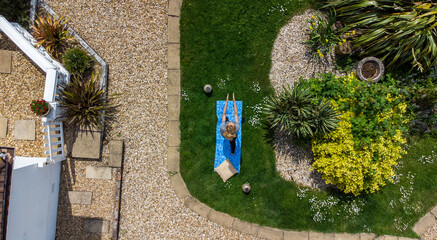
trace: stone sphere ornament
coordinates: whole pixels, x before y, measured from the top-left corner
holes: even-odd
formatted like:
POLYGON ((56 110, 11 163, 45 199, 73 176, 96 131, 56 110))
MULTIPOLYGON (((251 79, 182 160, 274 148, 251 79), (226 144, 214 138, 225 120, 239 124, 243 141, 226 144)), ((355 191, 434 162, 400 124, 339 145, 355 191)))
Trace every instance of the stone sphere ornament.
POLYGON ((203 89, 206 94, 210 94, 212 91, 212 86, 210 84, 206 84, 203 89))
POLYGON ((251 187, 249 183, 247 183, 247 182, 243 184, 242 187, 242 191, 247 194, 251 191, 251 187))

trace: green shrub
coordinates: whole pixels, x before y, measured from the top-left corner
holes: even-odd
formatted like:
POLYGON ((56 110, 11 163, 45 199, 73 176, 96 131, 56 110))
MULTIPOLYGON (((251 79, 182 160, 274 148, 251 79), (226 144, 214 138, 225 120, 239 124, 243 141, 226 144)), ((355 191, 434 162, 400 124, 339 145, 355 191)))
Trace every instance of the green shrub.
POLYGON ((320 78, 310 80, 313 92, 320 98, 330 99, 333 105, 342 115, 337 129, 329 134, 314 138, 312 142, 313 146, 314 160, 313 168, 321 173, 323 178, 327 183, 336 184, 338 188, 346 193, 357 195, 364 191, 368 193, 375 192, 393 176, 393 167, 404 152, 401 147, 405 140, 402 135, 407 129, 408 119, 406 115, 406 105, 405 100, 396 88, 394 79, 387 77, 377 84, 370 84, 360 81, 352 74, 343 78, 338 78, 330 74, 325 74, 320 78))
POLYGON ((352 134, 357 145, 364 145, 370 143, 370 139, 376 139, 381 136, 388 134, 392 136, 396 134, 396 129, 404 133, 407 129, 406 124, 408 120, 405 114, 406 105, 404 97, 396 86, 396 81, 389 76, 384 77, 379 84, 371 84, 358 80, 352 73, 348 77, 338 78, 331 74, 324 74, 319 78, 310 79, 312 90, 319 98, 333 100, 338 104, 338 110, 341 112, 353 111, 354 115, 351 119, 352 127, 352 134))
POLYGON ((102 121, 103 117, 111 119, 115 107, 109 103, 109 100, 103 89, 98 85, 99 74, 97 75, 92 75, 90 80, 83 79, 79 76, 73 75, 68 83, 61 83, 59 98, 60 105, 63 107, 65 120, 68 124, 72 124, 76 129, 83 128, 90 130, 93 128, 102 129, 103 125, 102 121))
POLYGON ((311 137, 318 133, 326 134, 337 127, 337 119, 338 115, 336 111, 332 109, 329 102, 322 100, 317 100, 311 92, 310 85, 305 81, 295 82, 293 90, 290 86, 278 95, 270 97, 264 106, 264 113, 272 128, 278 126, 279 126, 281 131, 285 131, 289 134, 296 134, 298 138, 301 137, 306 138, 311 137))
POLYGON ((381 58, 388 67, 394 68, 406 64, 410 64, 414 67, 423 72, 427 72, 434 68, 437 63, 437 25, 436 21, 437 13, 437 4, 402 0, 394 2, 383 0, 336 0, 328 3, 325 7, 334 7, 338 14, 337 18, 347 24, 345 30, 352 29, 358 29, 361 35, 353 41, 354 45, 365 50, 365 55, 373 55, 381 58))
POLYGON ((76 48, 68 49, 63 56, 63 60, 65 68, 72 74, 82 74, 89 70, 90 70, 94 63, 94 59, 83 50, 81 48, 75 47, 76 48))
POLYGON ((322 59, 329 54, 334 46, 338 44, 342 44, 342 41, 338 35, 333 29, 332 27, 335 22, 335 11, 333 15, 332 11, 329 15, 328 13, 327 21, 319 16, 311 16, 311 19, 308 21, 310 25, 309 30, 309 40, 306 41, 306 45, 310 48, 313 53, 313 60, 317 60, 322 59))
POLYGON ((8 21, 17 22, 23 26, 24 28, 28 29, 29 21, 30 0, 0 0, 0 15, 3 15, 8 21))
POLYGON ((64 51, 68 43, 72 42, 73 37, 69 35, 68 28, 66 24, 69 21, 64 21, 64 16, 56 17, 49 15, 45 17, 41 16, 35 20, 35 24, 33 27, 33 35, 37 42, 37 47, 42 46, 46 48, 47 52, 59 60, 59 54, 64 51))
POLYGON ((402 137, 402 133, 399 129, 393 136, 380 137, 376 139, 371 139, 367 145, 362 147, 356 147, 352 133, 352 124, 350 120, 355 114, 352 112, 342 112, 338 128, 329 134, 324 136, 312 139, 312 148, 315 160, 313 164, 313 168, 322 174, 323 179, 329 184, 334 184, 341 190, 346 193, 351 193, 357 196, 363 192, 372 193, 378 190, 388 182, 394 174, 393 167, 397 164, 397 160, 401 158, 401 154, 405 153, 401 146, 407 141, 402 137))

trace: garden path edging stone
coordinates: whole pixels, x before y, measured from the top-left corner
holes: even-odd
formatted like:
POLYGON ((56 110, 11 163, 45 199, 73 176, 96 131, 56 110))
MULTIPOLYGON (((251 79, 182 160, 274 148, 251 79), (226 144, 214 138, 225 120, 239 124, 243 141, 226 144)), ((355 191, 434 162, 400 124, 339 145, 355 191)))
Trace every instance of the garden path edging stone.
MULTIPOLYGON (((221 212, 217 211, 202 203, 192 196, 191 196, 181 175, 179 166, 180 158, 178 149, 180 144, 180 124, 179 120, 180 108, 180 98, 181 90, 180 83, 181 79, 180 66, 180 34, 179 29, 180 11, 183 0, 169 0, 168 19, 168 82, 168 105, 169 119, 168 124, 169 135, 168 144, 167 169, 170 174, 170 181, 178 197, 183 201, 185 206, 201 216, 221 225, 239 232, 262 238, 272 239, 297 240, 337 239, 346 240, 359 240, 390 239, 394 236, 381 236, 377 238, 377 234, 369 233, 350 234, 346 233, 323 233, 307 231, 292 231, 275 228, 261 226, 257 224, 243 221, 221 212)), ((408 238, 394 237, 393 239, 399 240, 408 238)), ((437 211, 437 206, 433 211, 437 211)))

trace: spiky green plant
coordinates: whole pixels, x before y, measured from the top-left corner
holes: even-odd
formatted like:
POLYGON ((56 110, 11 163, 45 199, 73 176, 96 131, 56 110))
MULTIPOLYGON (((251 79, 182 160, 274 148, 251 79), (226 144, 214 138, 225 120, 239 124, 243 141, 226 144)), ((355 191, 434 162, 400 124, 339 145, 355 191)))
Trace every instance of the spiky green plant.
POLYGON ((109 100, 103 89, 98 85, 99 74, 95 75, 93 74, 89 80, 82 79, 79 75, 72 77, 68 83, 61 83, 59 97, 60 106, 63 107, 65 121, 69 124, 75 125, 76 129, 83 128, 89 130, 93 128, 102 129, 103 127, 103 116, 107 119, 111 119, 115 106, 109 103, 109 100))
POLYGON ((353 29, 359 29, 360 36, 353 41, 354 45, 363 49, 366 55, 373 55, 381 58, 387 66, 392 68, 400 66, 404 64, 410 64, 422 72, 429 72, 437 63, 437 3, 430 3, 433 1, 422 2, 418 2, 403 0, 336 0, 328 3, 325 8, 335 8, 337 12, 337 18, 344 22, 347 26, 344 30, 353 29))
POLYGON ((326 134, 333 130, 337 127, 337 117, 339 116, 329 103, 323 100, 317 100, 311 92, 311 88, 307 82, 302 80, 294 84, 294 89, 290 86, 287 88, 284 87, 284 91, 277 95, 269 98, 263 108, 266 117, 272 128, 279 127, 281 131, 285 131, 288 135, 295 134, 299 138, 307 138, 319 133, 326 134))
POLYGON ((33 30, 33 35, 37 42, 36 47, 44 46, 47 52, 59 60, 59 55, 65 48, 67 44, 73 41, 73 37, 69 35, 67 24, 68 20, 64 20, 63 16, 56 17, 49 15, 47 16, 41 16, 35 20, 35 24, 36 25, 32 26, 33 30))
POLYGON ((94 60, 91 56, 87 54, 88 53, 80 48, 76 47, 75 48, 69 49, 66 51, 62 58, 64 63, 65 68, 72 74, 82 74, 91 69, 92 65, 93 67, 94 60))
POLYGON ((319 61, 318 60, 323 58, 330 53, 334 45, 341 44, 341 40, 338 33, 332 28, 334 24, 336 19, 336 15, 335 11, 330 11, 326 19, 323 18, 317 15, 312 17, 307 21, 310 25, 308 31, 309 39, 304 43, 310 48, 313 53, 313 60, 319 61))

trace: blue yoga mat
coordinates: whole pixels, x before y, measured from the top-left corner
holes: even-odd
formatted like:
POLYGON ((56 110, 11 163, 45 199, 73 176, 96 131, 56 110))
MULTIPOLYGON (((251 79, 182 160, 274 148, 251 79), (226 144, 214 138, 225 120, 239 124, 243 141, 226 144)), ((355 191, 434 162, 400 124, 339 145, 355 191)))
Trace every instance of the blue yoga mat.
MULTIPOLYGON (((231 154, 231 150, 230 141, 223 137, 220 133, 220 126, 222 122, 222 118, 224 106, 226 101, 217 101, 216 106, 216 112, 218 120, 216 128, 216 148, 215 157, 214 168, 218 167, 221 163, 227 159, 229 159, 238 172, 240 172, 241 152, 241 137, 242 127, 241 120, 242 122, 242 117, 243 101, 236 101, 237 105, 238 115, 240 122, 240 129, 237 134, 236 143, 236 149, 234 155, 231 154)), ((234 101, 228 101, 228 103, 226 115, 230 121, 235 122, 234 115, 234 101)))

